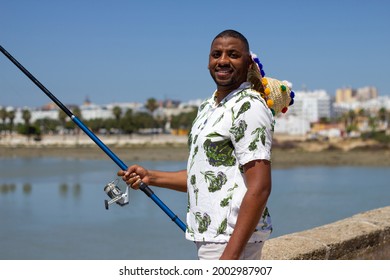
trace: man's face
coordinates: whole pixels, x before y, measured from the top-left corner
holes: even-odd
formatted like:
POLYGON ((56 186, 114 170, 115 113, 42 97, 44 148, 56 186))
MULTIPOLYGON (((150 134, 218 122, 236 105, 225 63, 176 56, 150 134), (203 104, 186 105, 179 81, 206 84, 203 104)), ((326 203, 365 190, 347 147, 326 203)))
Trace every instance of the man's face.
POLYGON ((212 77, 217 85, 218 90, 228 92, 238 88, 247 78, 247 72, 249 67, 252 62, 250 55, 246 49, 244 43, 239 39, 232 37, 222 37, 215 39, 211 46, 208 68, 212 77))

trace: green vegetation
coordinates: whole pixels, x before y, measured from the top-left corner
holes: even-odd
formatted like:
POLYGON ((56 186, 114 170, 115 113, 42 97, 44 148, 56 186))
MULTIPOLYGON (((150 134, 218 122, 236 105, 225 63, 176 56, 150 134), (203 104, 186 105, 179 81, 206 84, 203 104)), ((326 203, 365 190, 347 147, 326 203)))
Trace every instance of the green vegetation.
MULTIPOLYGON (((114 134, 127 134, 140 133, 145 130, 148 131, 163 131, 166 124, 170 120, 172 129, 190 129, 192 123, 196 116, 197 108, 195 107, 189 112, 181 113, 170 118, 158 116, 154 118, 153 113, 158 107, 156 99, 150 98, 145 106, 149 111, 135 113, 130 109, 124 112, 117 106, 113 108, 113 117, 108 119, 96 118, 97 119, 84 120, 81 112, 78 107, 71 107, 70 109, 78 118, 82 120, 85 125, 95 133, 114 134)), ((76 125, 63 111, 59 110, 58 119, 42 118, 31 123, 31 112, 27 109, 23 109, 22 113, 23 123, 14 125, 15 115, 16 111, 7 111, 4 107, 0 111, 0 134, 8 134, 12 135, 12 131, 20 134, 25 135, 29 138, 33 136, 35 140, 39 140, 42 134, 57 134, 61 133, 68 134, 79 134, 79 129, 76 125)))

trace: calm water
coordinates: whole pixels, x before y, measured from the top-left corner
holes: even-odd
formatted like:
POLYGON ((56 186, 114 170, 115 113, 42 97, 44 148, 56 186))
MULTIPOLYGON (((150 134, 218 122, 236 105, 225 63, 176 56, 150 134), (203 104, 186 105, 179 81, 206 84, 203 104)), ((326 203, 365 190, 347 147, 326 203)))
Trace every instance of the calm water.
MULTIPOLYGON (((185 240, 184 234, 153 201, 140 191, 130 191, 130 205, 122 207, 114 205, 107 211, 104 207, 104 201, 107 197, 103 190, 105 185, 116 178, 117 166, 108 160, 71 160, 56 158, 37 158, 33 159, 0 159, 0 259, 196 259, 194 244, 185 240)), ((390 205, 389 168, 327 167, 304 167, 306 168, 273 169, 273 188, 269 204, 274 226, 272 237, 303 230, 335 221, 360 212, 390 205)), ((184 221, 186 206, 186 194, 159 189, 154 189, 157 196, 184 221)), ((151 169, 176 170, 185 168, 185 162, 142 162, 144 166, 151 169)))

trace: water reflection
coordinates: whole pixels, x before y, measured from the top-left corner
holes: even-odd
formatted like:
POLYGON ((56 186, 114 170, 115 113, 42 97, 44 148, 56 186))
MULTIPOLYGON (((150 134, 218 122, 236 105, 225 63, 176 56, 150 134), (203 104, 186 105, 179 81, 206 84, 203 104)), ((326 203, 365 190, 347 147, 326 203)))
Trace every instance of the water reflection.
POLYGON ((67 183, 61 183, 59 186, 59 192, 61 197, 66 197, 70 191, 72 194, 73 198, 79 198, 81 194, 81 185, 78 183, 74 184, 71 188, 67 183))
MULTIPOLYGON (((80 197, 82 193, 82 188, 81 184, 77 183, 74 184, 70 186, 66 183, 60 183, 58 189, 59 187, 59 193, 61 197, 66 197, 71 191, 73 199, 74 198, 80 198, 80 197)), ((0 186, 0 195, 6 195, 10 193, 13 193, 17 191, 17 184, 13 183, 1 183, 0 186)), ((27 195, 31 195, 33 187, 31 183, 24 183, 21 187, 23 194, 27 195)))
POLYGON ((65 197, 66 197, 68 190, 68 185, 65 183, 63 183, 59 185, 59 190, 60 196, 65 197))
MULTIPOLYGON (((17 185, 14 183, 3 183, 1 184, 0 185, 0 194, 5 195, 9 193, 13 193, 17 191, 17 185)), ((31 193, 32 189, 32 187, 30 183, 25 183, 24 185, 23 183, 22 189, 23 193, 28 195, 29 194, 31 193)))
POLYGON ((27 195, 31 194, 32 190, 32 185, 29 183, 25 183, 23 186, 23 193, 27 195))

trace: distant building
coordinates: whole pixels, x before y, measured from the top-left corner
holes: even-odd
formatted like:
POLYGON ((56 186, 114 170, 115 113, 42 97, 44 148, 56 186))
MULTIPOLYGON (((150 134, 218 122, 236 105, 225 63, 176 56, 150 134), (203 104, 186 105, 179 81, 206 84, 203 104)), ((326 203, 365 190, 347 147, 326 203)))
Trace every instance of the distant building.
POLYGON ((275 130, 274 128, 275 135, 279 134, 294 135, 303 135, 307 134, 310 130, 310 122, 307 120, 303 118, 294 115, 288 114, 291 112, 288 112, 288 113, 278 116, 275 121, 275 130))
POLYGON ((294 115, 311 123, 316 122, 323 118, 327 119, 331 118, 332 114, 332 101, 330 97, 325 90, 316 90, 314 91, 296 91, 295 94, 294 103, 289 109, 287 113, 289 115, 294 115))
POLYGON ((349 104, 356 102, 361 102, 377 98, 378 96, 377 88, 368 86, 366 87, 356 89, 350 88, 341 88, 336 90, 336 104, 346 103, 349 104))

